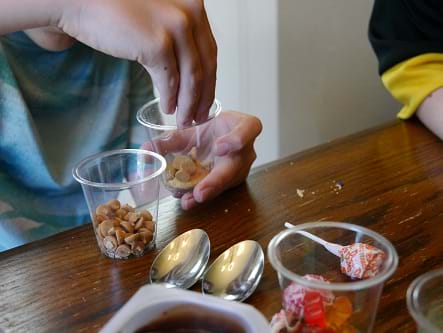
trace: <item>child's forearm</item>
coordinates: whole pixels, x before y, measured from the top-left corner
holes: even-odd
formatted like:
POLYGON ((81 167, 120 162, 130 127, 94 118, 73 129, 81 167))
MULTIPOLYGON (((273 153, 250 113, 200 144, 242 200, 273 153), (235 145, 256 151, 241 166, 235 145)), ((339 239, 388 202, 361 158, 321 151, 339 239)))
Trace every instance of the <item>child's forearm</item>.
POLYGON ((207 119, 208 111, 214 100, 217 64, 217 48, 206 13, 203 0, 55 0, 0 0, 0 35, 20 30, 29 30, 40 27, 55 26, 62 32, 82 43, 99 51, 118 58, 137 61, 145 67, 150 74, 160 94, 163 109, 170 113, 177 111, 178 123, 185 127, 193 121, 201 122, 207 119))
POLYGON ((12 32, 34 28, 48 26, 55 26, 61 16, 62 9, 66 1, 58 0, 0 0, 0 35, 3 35, 12 32))
POLYGON ((426 98, 417 111, 417 116, 422 122, 426 126, 435 134, 441 139, 443 139, 443 88, 439 88, 426 98))

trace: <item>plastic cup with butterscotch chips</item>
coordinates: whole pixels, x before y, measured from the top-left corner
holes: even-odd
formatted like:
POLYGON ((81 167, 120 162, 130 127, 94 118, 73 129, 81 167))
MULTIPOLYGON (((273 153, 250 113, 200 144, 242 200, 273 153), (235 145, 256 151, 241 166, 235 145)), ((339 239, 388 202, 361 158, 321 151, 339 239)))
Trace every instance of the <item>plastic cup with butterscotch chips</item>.
POLYGON ((144 105, 137 113, 137 121, 147 129, 149 140, 143 147, 154 151, 163 156, 167 162, 166 170, 162 177, 163 185, 176 197, 180 197, 187 192, 192 191, 195 186, 209 173, 213 166, 215 156, 213 151, 214 143, 217 137, 216 127, 217 125, 216 119, 221 111, 221 105, 218 100, 214 100, 214 102, 208 111, 208 115, 206 120, 199 122, 193 121, 190 125, 184 126, 178 126, 176 113, 168 115, 162 111, 159 97, 144 105))
POLYGON ((100 153, 86 158, 77 164, 73 171, 73 176, 81 185, 88 205, 96 239, 101 252, 112 259, 124 259, 141 256, 155 245, 157 229, 160 181, 160 177, 166 169, 166 160, 155 152, 135 149, 122 149, 100 153))

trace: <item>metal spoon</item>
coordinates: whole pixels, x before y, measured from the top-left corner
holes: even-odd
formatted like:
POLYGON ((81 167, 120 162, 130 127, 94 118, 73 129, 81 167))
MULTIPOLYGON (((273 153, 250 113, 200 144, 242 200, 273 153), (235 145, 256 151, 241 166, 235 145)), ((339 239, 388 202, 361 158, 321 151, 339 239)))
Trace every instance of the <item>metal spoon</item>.
POLYGON ((169 288, 177 287, 186 289, 189 288, 198 281, 205 269, 209 259, 210 253, 210 242, 207 233, 201 229, 192 229, 180 235, 170 242, 158 255, 154 260, 149 273, 149 278, 151 283, 160 283, 169 288))
POLYGON ((202 278, 202 293, 218 296, 228 300, 243 301, 251 295, 259 284, 264 268, 264 256, 262 248, 256 241, 250 240, 245 240, 234 245, 219 256, 206 271, 202 278))

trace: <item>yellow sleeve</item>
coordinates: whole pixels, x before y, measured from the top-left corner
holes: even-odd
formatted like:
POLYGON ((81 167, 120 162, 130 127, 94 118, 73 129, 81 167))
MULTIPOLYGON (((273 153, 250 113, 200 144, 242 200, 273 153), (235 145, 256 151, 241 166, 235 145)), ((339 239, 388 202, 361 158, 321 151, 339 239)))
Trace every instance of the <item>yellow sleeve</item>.
POLYGON ((407 119, 411 117, 426 97, 436 90, 443 87, 443 54, 439 53, 428 53, 411 58, 400 63, 391 68, 382 74, 382 80, 385 86, 388 90, 403 106, 402 110, 396 115, 401 119, 407 119))

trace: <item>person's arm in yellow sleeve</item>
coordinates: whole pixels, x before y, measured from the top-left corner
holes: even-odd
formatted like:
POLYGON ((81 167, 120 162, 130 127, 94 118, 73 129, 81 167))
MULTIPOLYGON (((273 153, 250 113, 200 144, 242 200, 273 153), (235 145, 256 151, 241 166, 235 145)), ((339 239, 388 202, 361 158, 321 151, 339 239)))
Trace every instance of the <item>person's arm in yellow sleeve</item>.
POLYGON ((416 114, 423 124, 431 130, 435 134, 441 139, 443 139, 443 87, 435 91, 424 100, 417 110, 416 114))
POLYGON ((407 119, 415 115, 433 132, 438 136, 443 139, 443 78, 443 1, 439 0, 422 1, 418 0, 375 0, 369 24, 369 40, 377 58, 379 66, 379 73, 386 88, 403 106, 397 116, 401 119, 407 119))

